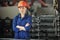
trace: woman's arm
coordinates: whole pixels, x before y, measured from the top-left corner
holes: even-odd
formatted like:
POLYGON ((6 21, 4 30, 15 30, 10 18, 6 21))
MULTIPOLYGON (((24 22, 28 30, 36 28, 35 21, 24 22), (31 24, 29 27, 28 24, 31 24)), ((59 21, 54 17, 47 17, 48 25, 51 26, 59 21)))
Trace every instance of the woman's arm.
POLYGON ((14 32, 18 32, 18 28, 16 28, 17 24, 16 21, 17 23, 17 18, 16 16, 13 20, 12 24, 13 30, 14 32))
POLYGON ((29 31, 32 25, 32 17, 29 17, 27 20, 27 22, 25 26, 26 27, 20 26, 16 26, 19 30, 20 28, 20 32, 21 30, 28 31, 29 31))

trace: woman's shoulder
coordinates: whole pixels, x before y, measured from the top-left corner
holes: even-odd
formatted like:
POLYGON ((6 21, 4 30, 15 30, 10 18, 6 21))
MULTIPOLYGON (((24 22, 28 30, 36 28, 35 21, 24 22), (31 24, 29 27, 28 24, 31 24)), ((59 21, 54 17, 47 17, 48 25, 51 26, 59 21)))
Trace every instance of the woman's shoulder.
POLYGON ((19 15, 20 14, 16 15, 13 19, 17 19, 19 15))
POLYGON ((29 17, 33 17, 31 15, 27 15, 29 17))
POLYGON ((32 17, 33 16, 29 15, 27 16, 28 20, 29 18, 32 19, 32 17))

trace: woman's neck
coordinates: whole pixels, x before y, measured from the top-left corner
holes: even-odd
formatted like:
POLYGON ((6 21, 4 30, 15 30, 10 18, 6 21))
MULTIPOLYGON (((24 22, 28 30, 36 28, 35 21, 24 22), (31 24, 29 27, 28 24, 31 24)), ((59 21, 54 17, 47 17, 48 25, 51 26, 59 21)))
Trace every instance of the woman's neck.
POLYGON ((24 18, 25 14, 21 14, 21 18, 24 18))

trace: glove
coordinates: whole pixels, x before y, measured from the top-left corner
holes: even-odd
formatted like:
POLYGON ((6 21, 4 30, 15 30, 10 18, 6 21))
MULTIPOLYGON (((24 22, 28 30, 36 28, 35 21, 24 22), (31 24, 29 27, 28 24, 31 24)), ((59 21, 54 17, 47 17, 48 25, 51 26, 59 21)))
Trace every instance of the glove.
POLYGON ((30 25, 28 22, 25 26, 26 26, 26 27, 30 25))
POLYGON ((22 26, 17 25, 16 28, 18 28, 21 32, 21 30, 25 30, 26 29, 22 26))

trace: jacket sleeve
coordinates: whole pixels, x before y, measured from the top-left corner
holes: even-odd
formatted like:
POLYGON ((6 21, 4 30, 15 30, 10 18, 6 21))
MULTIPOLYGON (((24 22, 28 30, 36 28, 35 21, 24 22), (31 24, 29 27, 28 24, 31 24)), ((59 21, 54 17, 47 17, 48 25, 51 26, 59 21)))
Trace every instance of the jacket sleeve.
POLYGON ((14 32, 18 32, 18 29, 16 28, 17 24, 17 18, 16 16, 13 20, 12 24, 13 30, 14 32))
POLYGON ((27 23, 31 24, 29 26, 25 26, 25 30, 28 31, 31 29, 32 25, 32 17, 30 15, 27 20, 27 23))

